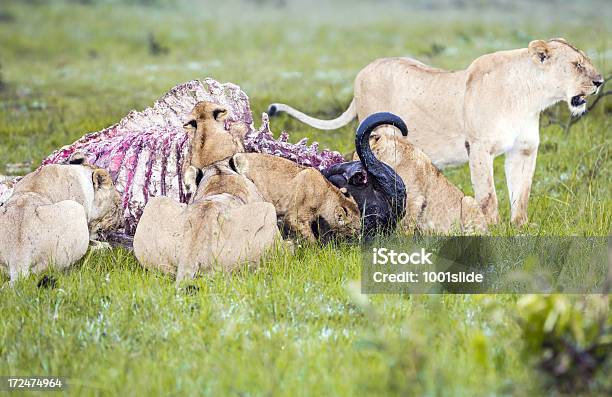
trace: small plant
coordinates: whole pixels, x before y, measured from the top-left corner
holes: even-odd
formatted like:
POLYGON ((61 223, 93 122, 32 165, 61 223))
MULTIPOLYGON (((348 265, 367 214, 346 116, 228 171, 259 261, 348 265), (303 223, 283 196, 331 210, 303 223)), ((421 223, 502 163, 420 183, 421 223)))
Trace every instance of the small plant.
POLYGON ((609 363, 612 344, 612 335, 610 331, 610 323, 609 308, 610 300, 608 295, 592 295, 574 302, 566 296, 558 295, 529 295, 522 298, 518 303, 520 315, 519 323, 523 331, 526 355, 535 359, 538 363, 538 367, 547 375, 552 387, 563 393, 574 393, 588 390, 594 378, 609 363))

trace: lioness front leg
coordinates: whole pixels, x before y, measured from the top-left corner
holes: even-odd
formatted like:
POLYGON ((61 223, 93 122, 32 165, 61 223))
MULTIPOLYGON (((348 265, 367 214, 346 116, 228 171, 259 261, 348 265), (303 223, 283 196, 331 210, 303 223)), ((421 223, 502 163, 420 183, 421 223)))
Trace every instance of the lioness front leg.
POLYGON ((324 178, 318 170, 308 168, 298 173, 291 182, 286 200, 288 210, 285 219, 287 226, 301 235, 307 240, 311 242, 315 242, 316 238, 312 230, 311 226, 316 210, 313 206, 313 204, 325 199, 321 191, 321 186, 324 182, 324 178))
POLYGON ((470 148, 468 152, 472 186, 475 194, 475 198, 481 207, 485 216, 485 218, 488 224, 496 224, 499 222, 498 207, 498 202, 494 184, 493 157, 490 148, 477 142, 471 145, 465 145, 470 148))
POLYGON ((312 230, 311 225, 310 217, 297 214, 297 216, 287 218, 287 223, 290 228, 296 231, 304 238, 308 241, 312 243, 316 242, 316 238, 312 230))
POLYGON ((528 220, 527 212, 529 196, 536 163, 538 145, 536 144, 517 146, 506 154, 505 163, 505 170, 508 190, 511 207, 511 221, 515 226, 523 226, 528 220))
POLYGON ((283 217, 283 221, 288 228, 303 238, 310 242, 315 242, 316 238, 310 226, 311 222, 310 219, 312 216, 304 205, 304 196, 303 187, 295 186, 290 193, 289 192, 283 200, 287 209, 283 217))
POLYGON ((305 193, 304 195, 303 187, 297 187, 289 199, 294 206, 286 213, 284 221, 290 229, 296 232, 308 241, 311 242, 315 242, 316 238, 312 230, 311 225, 313 215, 309 208, 304 205, 305 193))

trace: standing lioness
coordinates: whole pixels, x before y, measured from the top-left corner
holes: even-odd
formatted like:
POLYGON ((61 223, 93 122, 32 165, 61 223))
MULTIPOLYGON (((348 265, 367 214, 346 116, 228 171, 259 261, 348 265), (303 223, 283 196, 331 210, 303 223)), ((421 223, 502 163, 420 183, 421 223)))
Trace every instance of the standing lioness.
POLYGON ((585 97, 594 93, 603 83, 603 79, 586 55, 563 39, 532 41, 527 48, 497 52, 479 57, 464 70, 451 72, 431 67, 413 59, 403 58, 388 58, 376 60, 360 72, 355 81, 354 98, 348 110, 337 119, 326 121, 310 117, 286 105, 273 103, 269 110, 270 116, 281 110, 318 129, 336 129, 347 124, 356 116, 361 120, 373 113, 384 111, 395 113, 405 121, 409 129, 408 140, 427 154, 436 166, 442 167, 469 162, 475 195, 490 223, 498 222, 497 198, 493 178, 493 159, 498 155, 506 153, 505 170, 511 205, 512 222, 520 226, 527 221, 527 207, 539 142, 539 115, 542 110, 564 99, 574 114, 584 113, 586 106, 585 97))

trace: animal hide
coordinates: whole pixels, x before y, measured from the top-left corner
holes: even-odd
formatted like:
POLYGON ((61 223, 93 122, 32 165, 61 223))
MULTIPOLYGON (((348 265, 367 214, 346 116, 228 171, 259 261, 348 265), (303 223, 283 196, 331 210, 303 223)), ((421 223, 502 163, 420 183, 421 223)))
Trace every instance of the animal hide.
MULTIPOLYGON (((288 143, 288 134, 284 131, 276 141, 270 130, 268 117, 264 112, 260 129, 255 129, 247 95, 236 85, 230 83, 222 84, 212 79, 195 80, 176 86, 158 100, 153 106, 142 111, 132 111, 117 123, 100 131, 87 134, 75 142, 56 150, 42 162, 42 166, 55 163, 65 163, 75 151, 84 154, 88 162, 108 170, 122 198, 125 224, 123 235, 132 236, 145 205, 151 197, 167 196, 182 203, 188 202, 190 196, 183 189, 182 172, 189 148, 188 135, 182 127, 196 102, 206 100, 225 106, 228 110, 226 129, 233 123, 245 123, 249 130, 245 139, 245 151, 271 154, 287 158, 303 165, 315 167, 321 170, 335 164, 345 161, 339 153, 325 150, 319 152, 317 143, 308 146, 305 138, 295 144, 288 143)), ((0 183, 0 204, 9 197, 13 181, 0 183)))

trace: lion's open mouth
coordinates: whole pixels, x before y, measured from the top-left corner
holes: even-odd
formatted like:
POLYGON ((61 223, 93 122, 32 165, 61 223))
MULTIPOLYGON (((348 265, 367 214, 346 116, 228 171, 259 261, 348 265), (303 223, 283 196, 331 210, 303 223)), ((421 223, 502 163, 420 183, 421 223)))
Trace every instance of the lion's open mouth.
POLYGON ((572 107, 578 108, 586 104, 586 100, 584 95, 577 95, 572 97, 570 102, 572 107))

